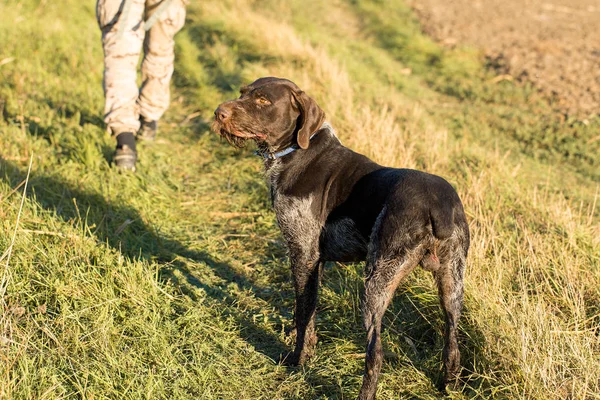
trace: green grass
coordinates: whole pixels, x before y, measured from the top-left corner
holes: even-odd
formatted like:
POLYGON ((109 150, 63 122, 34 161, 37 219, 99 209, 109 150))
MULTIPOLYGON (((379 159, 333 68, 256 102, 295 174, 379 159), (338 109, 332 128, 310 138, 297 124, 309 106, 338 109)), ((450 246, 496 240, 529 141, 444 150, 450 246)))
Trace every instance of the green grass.
MULTIPOLYGON (((598 194, 600 140, 590 142, 600 127, 598 118, 585 121, 564 119, 531 86, 495 81, 480 54, 472 49, 443 49, 422 34, 410 10, 402 1, 203 1, 189 6, 186 27, 178 36, 172 105, 161 123, 159 142, 140 146, 140 165, 136 175, 118 174, 108 164, 114 144, 102 125, 102 51, 92 2, 9 0, 0 4, 0 275, 0 398, 59 398, 354 399, 361 384, 365 338, 359 314, 363 264, 328 264, 320 298, 317 354, 304 368, 286 368, 277 361, 293 344, 286 331, 292 324, 293 292, 285 249, 271 210, 260 159, 249 150, 234 150, 207 129, 215 105, 237 95, 238 86, 265 75, 285 76, 296 82, 319 101, 346 144, 386 164, 419 168, 443 175, 456 186, 464 201, 473 234, 461 331, 464 387, 449 398, 599 398, 600 363, 600 241, 598 194), (30 156, 33 164, 22 211, 20 207, 30 156)), ((377 398, 440 398, 435 385, 440 378, 443 322, 431 276, 419 270, 402 286, 385 317, 384 345, 387 352, 377 398)))

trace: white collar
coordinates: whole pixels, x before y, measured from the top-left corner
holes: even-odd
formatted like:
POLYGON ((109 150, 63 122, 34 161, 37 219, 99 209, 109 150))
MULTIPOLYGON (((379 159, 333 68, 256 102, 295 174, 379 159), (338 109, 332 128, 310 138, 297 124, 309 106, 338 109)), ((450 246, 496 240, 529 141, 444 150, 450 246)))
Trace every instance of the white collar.
MULTIPOLYGON (((279 151, 274 153, 270 153, 266 151, 257 151, 256 154, 261 156, 265 159, 276 160, 274 159, 280 158, 289 154, 301 148, 296 144, 279 151)), ((309 141, 313 139, 317 134, 317 133, 323 129, 327 129, 333 132, 333 128, 329 122, 325 121, 317 131, 311 135, 309 141)))

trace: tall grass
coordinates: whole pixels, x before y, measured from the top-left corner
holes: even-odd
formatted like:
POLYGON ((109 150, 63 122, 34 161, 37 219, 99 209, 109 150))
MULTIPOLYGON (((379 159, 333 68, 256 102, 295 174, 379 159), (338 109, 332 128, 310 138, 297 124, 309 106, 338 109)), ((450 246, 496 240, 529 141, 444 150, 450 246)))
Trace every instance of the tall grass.
MULTIPOLYGON (((600 122, 562 121, 533 88, 495 82, 473 49, 444 50, 423 35, 403 1, 203 1, 189 5, 186 28, 178 37, 173 103, 160 128, 159 143, 141 147, 139 173, 120 176, 107 166, 113 144, 100 123, 102 56, 92 2, 13 0, 0 4, 0 157, 0 255, 11 246, 30 155, 35 157, 10 263, 0 261, 8 279, 0 317, 0 398, 108 397, 113 398, 353 398, 359 389, 365 340, 359 312, 362 265, 328 265, 320 298, 318 355, 304 368, 288 369, 277 362, 292 344, 284 329, 291 327, 293 298, 286 256, 261 177, 261 161, 248 150, 234 151, 208 132, 207 123, 218 102, 234 97, 239 86, 265 75, 288 77, 318 100, 344 143, 386 165, 423 169, 446 177, 458 190, 464 202, 472 232, 461 335, 464 387, 449 398, 600 398, 600 243, 597 147, 585 144, 600 122)), ((385 318, 384 346, 387 352, 378 398, 440 398, 435 385, 441 374, 442 319, 431 276, 419 270, 402 286, 385 318)))

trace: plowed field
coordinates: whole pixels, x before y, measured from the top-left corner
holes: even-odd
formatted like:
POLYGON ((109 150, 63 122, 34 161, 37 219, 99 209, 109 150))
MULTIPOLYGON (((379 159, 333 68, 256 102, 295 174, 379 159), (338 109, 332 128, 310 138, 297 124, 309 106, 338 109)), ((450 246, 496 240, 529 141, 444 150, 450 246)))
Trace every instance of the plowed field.
POLYGON ((412 6, 417 12, 426 32, 441 42, 449 46, 460 44, 472 45, 483 50, 495 68, 508 79, 529 80, 554 99, 558 108, 572 114, 583 116, 600 113, 600 3, 596 0, 554 0, 550 2, 542 0, 486 0, 482 1, 460 0, 412 0, 412 6))

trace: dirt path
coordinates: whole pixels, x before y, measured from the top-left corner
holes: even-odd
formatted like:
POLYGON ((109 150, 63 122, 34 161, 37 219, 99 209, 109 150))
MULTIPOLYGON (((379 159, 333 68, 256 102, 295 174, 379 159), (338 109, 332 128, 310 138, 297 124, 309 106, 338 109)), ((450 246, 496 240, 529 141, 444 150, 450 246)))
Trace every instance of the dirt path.
POLYGON ((556 98, 558 107, 572 114, 583 116, 600 113, 600 2, 596 0, 483 0, 479 1, 463 0, 411 0, 411 5, 417 12, 426 32, 449 47, 458 43, 477 46, 498 66, 499 72, 509 74, 515 78, 529 80, 546 93, 556 98))

